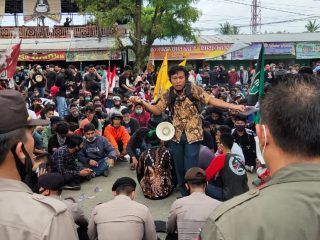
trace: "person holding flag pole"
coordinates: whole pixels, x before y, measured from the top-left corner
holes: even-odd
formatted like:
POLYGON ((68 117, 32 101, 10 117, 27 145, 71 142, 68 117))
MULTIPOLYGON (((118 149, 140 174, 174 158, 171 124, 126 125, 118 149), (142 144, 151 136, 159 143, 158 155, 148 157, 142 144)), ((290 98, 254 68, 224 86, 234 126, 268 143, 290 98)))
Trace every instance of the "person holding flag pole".
POLYGON ((215 98, 204 91, 205 90, 187 81, 189 73, 183 66, 174 66, 168 71, 169 77, 165 79, 167 66, 167 56, 166 56, 159 73, 159 75, 164 82, 161 83, 162 87, 167 85, 169 83, 173 85, 161 94, 160 83, 155 90, 158 100, 156 104, 152 105, 139 97, 134 96, 129 99, 133 103, 140 103, 148 110, 155 115, 159 115, 168 108, 170 109, 172 116, 172 122, 175 129, 175 134, 171 143, 171 151, 174 160, 179 189, 182 196, 187 196, 187 191, 184 182, 184 176, 186 171, 192 167, 197 167, 199 164, 199 160, 200 142, 203 138, 203 132, 199 109, 197 107, 200 102, 205 104, 223 108, 239 110, 244 112, 245 108, 243 105, 234 105, 215 98))

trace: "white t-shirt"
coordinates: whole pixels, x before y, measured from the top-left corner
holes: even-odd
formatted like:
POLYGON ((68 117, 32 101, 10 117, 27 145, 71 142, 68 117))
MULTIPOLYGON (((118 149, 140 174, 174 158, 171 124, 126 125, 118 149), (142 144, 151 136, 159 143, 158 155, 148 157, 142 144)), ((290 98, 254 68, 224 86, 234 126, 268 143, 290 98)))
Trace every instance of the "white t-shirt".
POLYGON ((240 156, 240 157, 243 162, 243 164, 245 164, 245 160, 244 155, 242 149, 238 144, 234 142, 233 147, 232 145, 231 153, 236 154, 239 156, 240 156))

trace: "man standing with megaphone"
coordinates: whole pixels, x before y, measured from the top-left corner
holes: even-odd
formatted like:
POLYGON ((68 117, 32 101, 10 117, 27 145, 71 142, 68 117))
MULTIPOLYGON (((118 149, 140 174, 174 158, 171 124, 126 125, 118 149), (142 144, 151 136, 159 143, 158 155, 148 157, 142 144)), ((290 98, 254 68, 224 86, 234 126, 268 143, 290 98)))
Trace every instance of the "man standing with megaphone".
POLYGON ((139 97, 131 97, 130 101, 134 103, 141 103, 148 110, 155 115, 159 115, 168 108, 171 112, 172 116, 172 122, 175 129, 175 134, 172 139, 171 152, 173 156, 176 172, 180 193, 184 196, 188 195, 184 182, 184 175, 187 170, 193 167, 197 167, 199 163, 199 158, 200 144, 199 142, 203 140, 203 132, 200 114, 197 104, 199 102, 212 106, 242 111, 246 110, 244 106, 231 104, 215 98, 206 93, 204 89, 193 84, 187 81, 189 73, 181 66, 173 66, 168 73, 170 82, 172 83, 172 87, 163 93, 156 105, 151 105, 139 97))

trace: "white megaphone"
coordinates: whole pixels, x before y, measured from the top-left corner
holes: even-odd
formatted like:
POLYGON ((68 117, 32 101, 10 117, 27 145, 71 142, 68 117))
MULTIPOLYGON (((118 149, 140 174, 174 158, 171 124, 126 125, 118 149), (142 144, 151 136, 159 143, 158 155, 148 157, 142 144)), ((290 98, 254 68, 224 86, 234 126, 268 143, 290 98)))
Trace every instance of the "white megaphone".
POLYGON ((173 125, 169 122, 163 122, 159 124, 158 125, 156 128, 156 134, 159 139, 163 141, 167 141, 172 139, 175 133, 175 130, 173 125))

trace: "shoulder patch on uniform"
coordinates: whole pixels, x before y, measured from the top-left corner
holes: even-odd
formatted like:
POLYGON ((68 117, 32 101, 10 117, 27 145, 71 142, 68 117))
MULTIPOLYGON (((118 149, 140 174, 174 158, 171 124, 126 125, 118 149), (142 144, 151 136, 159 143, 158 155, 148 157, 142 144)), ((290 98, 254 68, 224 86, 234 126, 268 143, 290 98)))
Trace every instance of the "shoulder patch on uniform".
POLYGON ((39 194, 34 194, 33 193, 32 198, 37 201, 45 204, 49 206, 55 211, 56 215, 66 211, 67 210, 67 206, 63 202, 53 198, 44 196, 39 194))
POLYGON ((211 218, 214 222, 216 220, 226 212, 239 205, 259 195, 259 190, 257 189, 252 189, 247 192, 228 201, 220 205, 214 210, 210 217, 210 220, 211 218))

